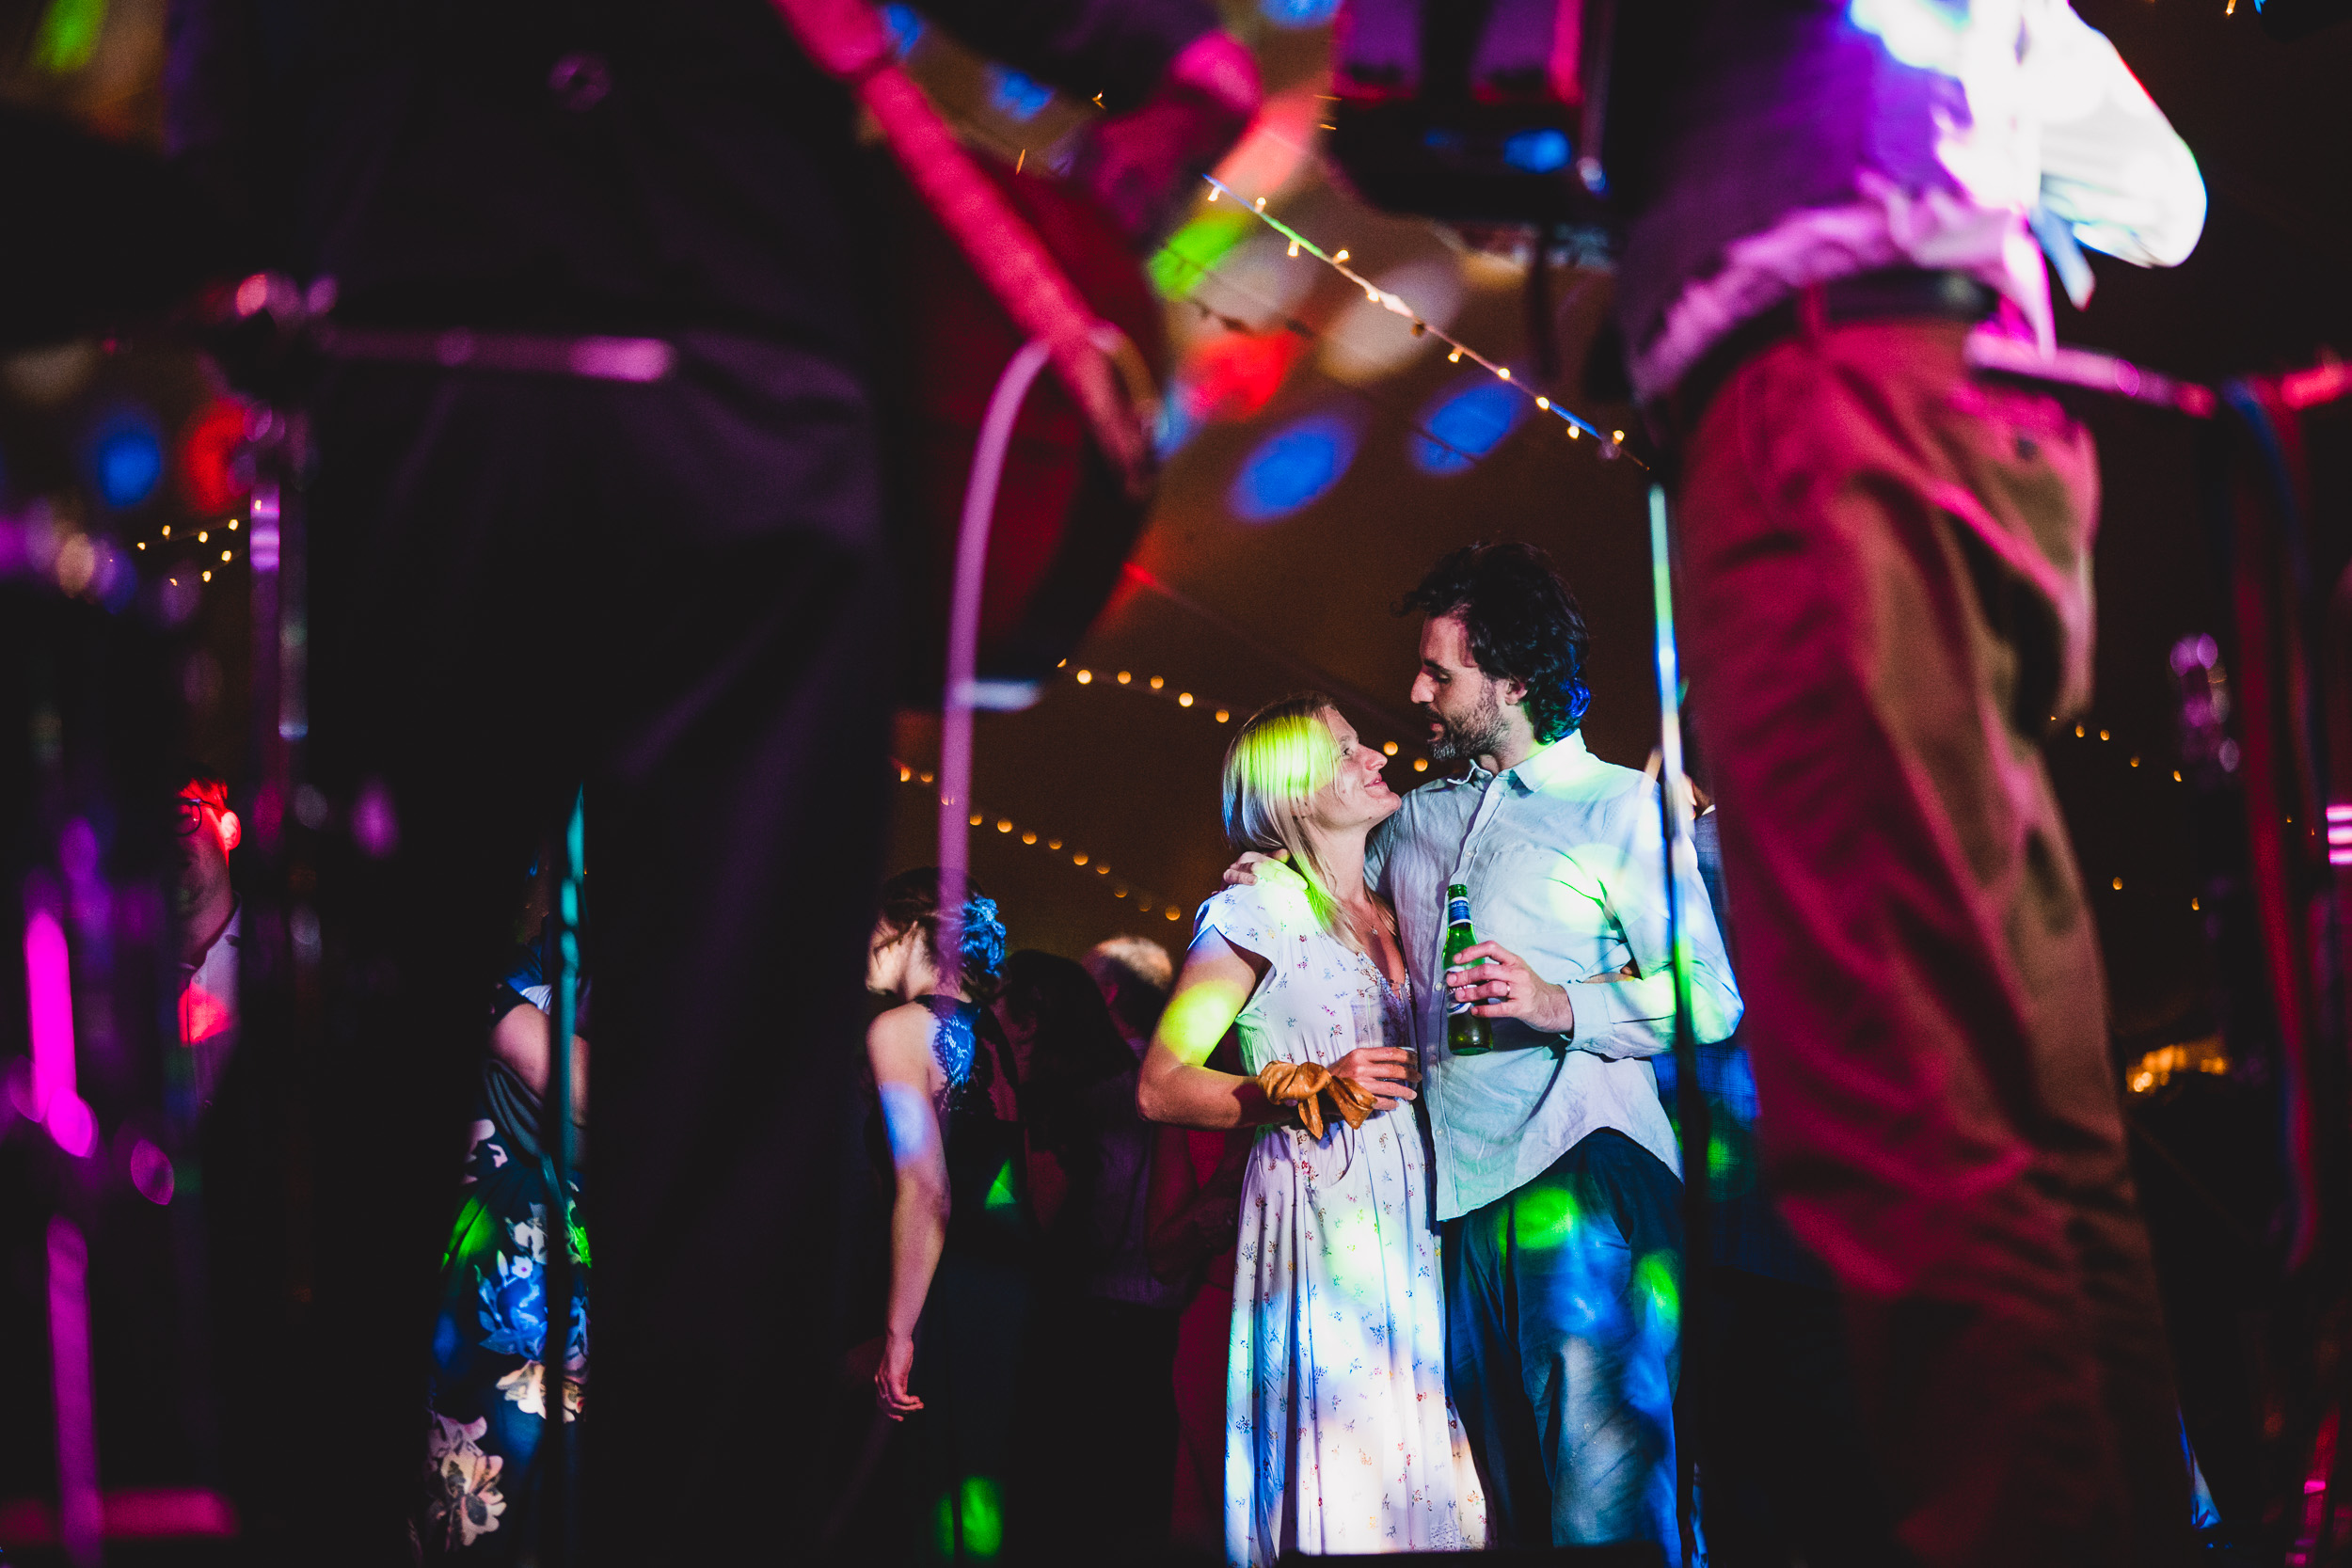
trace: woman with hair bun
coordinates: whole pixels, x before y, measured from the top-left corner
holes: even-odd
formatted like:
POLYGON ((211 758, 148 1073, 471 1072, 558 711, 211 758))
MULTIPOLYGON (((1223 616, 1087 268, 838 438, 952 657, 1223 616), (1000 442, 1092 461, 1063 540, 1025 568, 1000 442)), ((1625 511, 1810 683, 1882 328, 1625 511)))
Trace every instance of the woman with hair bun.
POLYGON ((1423 1130, 1415 1114, 1412 990, 1392 910, 1365 883, 1366 835, 1401 805, 1381 776, 1385 756, 1362 743, 1328 698, 1310 692, 1271 705, 1241 726, 1224 766, 1225 825, 1236 847, 1289 855, 1289 864, 1259 861, 1254 884, 1227 887, 1202 906, 1189 951, 1141 1071, 1137 1102, 1150 1119, 1201 1129, 1259 1128, 1243 1185, 1229 1361, 1225 1503, 1227 1556, 1239 1568, 1306 1555, 1474 1549, 1487 1544, 1486 1509, 1469 1447, 1446 1390, 1443 1306, 1423 1130), (1205 1065, 1228 1026, 1238 1027, 1247 1077, 1205 1065))
POLYGON ((916 1529, 918 1557, 994 1556, 1006 1524, 1018 1358, 1030 1307, 1032 1233, 1010 1060, 987 1003, 996 990, 1005 959, 1006 935, 995 902, 967 879, 957 960, 947 963, 939 950, 940 873, 925 866, 886 881, 869 946, 867 990, 899 1000, 870 1023, 867 1044, 887 1166, 894 1182, 886 1319, 874 1383, 881 1412, 906 1426, 898 1465, 908 1491, 902 1513, 916 1529))

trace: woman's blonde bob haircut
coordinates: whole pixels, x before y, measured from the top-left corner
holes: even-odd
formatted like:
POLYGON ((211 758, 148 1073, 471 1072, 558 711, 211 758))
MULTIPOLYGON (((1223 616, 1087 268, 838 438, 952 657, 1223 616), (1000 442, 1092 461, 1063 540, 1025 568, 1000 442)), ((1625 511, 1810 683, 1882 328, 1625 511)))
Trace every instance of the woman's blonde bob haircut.
POLYGON ((1308 884, 1311 905, 1327 930, 1348 941, 1358 938, 1330 887, 1330 879, 1306 831, 1305 816, 1310 800, 1335 780, 1341 748, 1325 716, 1338 707, 1326 694, 1308 690, 1271 703, 1245 721, 1229 747, 1221 777, 1225 828, 1235 847, 1284 853, 1308 884))

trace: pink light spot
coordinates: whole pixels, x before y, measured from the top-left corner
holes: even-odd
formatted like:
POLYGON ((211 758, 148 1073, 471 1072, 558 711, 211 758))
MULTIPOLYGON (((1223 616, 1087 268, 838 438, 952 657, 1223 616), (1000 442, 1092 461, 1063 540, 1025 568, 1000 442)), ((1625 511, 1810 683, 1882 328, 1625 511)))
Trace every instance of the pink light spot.
POLYGON ((362 852, 373 859, 386 859, 397 849, 399 839, 398 820, 389 789, 382 781, 371 779, 363 784, 354 804, 351 822, 354 837, 362 852))
POLYGON ((129 1173, 135 1188, 150 1201, 159 1206, 168 1206, 175 1189, 175 1173, 170 1160, 159 1148, 141 1137, 135 1144, 129 1158, 129 1173))
POLYGON ((53 912, 39 907, 28 917, 24 942, 32 1052, 32 1094, 35 1115, 48 1126, 53 1137, 64 1150, 78 1157, 87 1155, 95 1137, 94 1118, 76 1092, 70 957, 65 937, 53 912))
POLYGON ((199 984, 191 982, 180 998, 179 1016, 182 1044, 193 1045, 211 1038, 225 1031, 233 1021, 228 1006, 199 984))

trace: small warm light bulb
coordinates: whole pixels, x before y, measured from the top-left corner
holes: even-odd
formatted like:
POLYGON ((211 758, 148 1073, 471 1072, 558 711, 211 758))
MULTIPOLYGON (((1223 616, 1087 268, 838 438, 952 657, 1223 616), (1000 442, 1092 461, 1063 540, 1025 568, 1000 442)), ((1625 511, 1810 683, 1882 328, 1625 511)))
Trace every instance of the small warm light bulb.
POLYGON ((210 569, 206 569, 200 575, 203 581, 208 582, 212 579, 213 574, 210 569))
POLYGON ((1498 368, 1496 372, 1500 379, 1506 381, 1511 380, 1511 372, 1508 366, 1498 368))
POLYGON ((1539 396, 1535 399, 1537 407, 1541 410, 1549 411, 1550 407, 1549 397, 1539 396))
POLYGON ((1622 429, 1613 431, 1612 436, 1613 441, 1621 444, 1625 439, 1625 433, 1622 429))
POLYGON ((1344 247, 1336 252, 1333 258, 1335 262, 1344 262, 1349 260, 1350 252, 1344 247))
POLYGON ((1117 673, 1116 679, 1120 685, 1127 685, 1132 683, 1132 675, 1130 672, 1121 671, 1117 673))
POLYGON ((1033 832, 1025 832, 1022 835, 1022 840, 1025 845, 1035 845, 1038 841, 1038 835, 1033 832))
POLYGON ((1156 691, 1164 689, 1166 683, 1163 677, 1155 675, 1149 679, 1150 689, 1156 691))
POLYGON ((1067 658, 1057 661, 1057 669, 1067 668, 1067 658))
POLYGON ((1385 754, 1391 756, 1398 754, 1400 748, 1398 743, 1392 740, 1384 743, 1383 750, 1385 754))
POLYGON ((197 535, 198 543, 206 543, 210 540, 208 531, 203 530, 199 530, 197 535))
POLYGON ((2191 906, 2193 911, 2198 911, 2201 908, 2199 898, 2192 897, 2191 906))
POLYGON ((2129 758, 2129 766, 2136 768, 2140 766, 2140 758, 2137 756, 2129 758))
POLYGON ((167 539, 170 537, 171 530, 169 524, 162 525, 160 531, 162 537, 167 539))
MULTIPOLYGON (((220 556, 223 562, 229 562, 232 558, 232 551, 225 549, 220 556)), ((2136 760, 2134 765, 2137 766, 2136 760)))
POLYGON ((1298 242, 1295 240, 1289 244, 1287 254, 1290 258, 1296 258, 1300 253, 1300 246, 1298 242))
POLYGON ((227 520, 226 525, 227 529, 232 531, 236 531, 239 526, 239 519, 233 517, 227 520))
POLYGON ((1462 356, 1462 350, 1458 347, 1452 350, 1448 356, 1449 363, 1458 363, 1462 356))
POLYGON ((983 819, 980 815, 975 814, 968 818, 968 826, 977 827, 982 824, 983 819))
POLYGON ((2110 737, 2110 732, 2103 728, 2099 733, 2099 738, 2103 741, 2107 741, 2110 737))
POLYGON ((2086 734, 2086 729, 2083 724, 2079 723, 2074 727, 2074 733, 2077 737, 2084 737, 2086 734))
POLYGON ((1194 705, 1195 697, 1189 692, 1180 692, 1177 699, 1180 706, 1188 708, 1194 705))
POLYGON ((1568 438, 1573 440, 1581 438, 1581 433, 1580 427, 1571 422, 1566 426, 1568 438))
POLYGON ((1428 766, 1428 762, 1426 758, 1417 758, 1413 765, 1415 772, 1426 772, 1428 766))
POLYGON ((1109 869, 1106 864, 1097 864, 1095 868, 1099 875, 1108 875, 1109 869))
POLYGON ((1254 201, 1253 210, 1262 214, 1265 207, 1267 198, 1262 196, 1254 201))
POLYGON ((920 782, 927 785, 932 784, 935 781, 933 773, 926 771, 919 774, 920 782))
POLYGON ((1120 898, 1124 898, 1128 896, 1128 893, 1126 889, 1122 888, 1115 888, 1114 893, 1115 896, 1120 898))
POLYGON ((1075 674, 1076 681, 1080 684, 1089 684, 1093 678, 1090 671, 1082 667, 1075 674))
POLYGON ((1057 839, 1048 839, 1046 847, 1053 851, 1059 851, 1063 847, 1063 841, 1057 839))
POLYGON ((2172 776, 2175 782, 2183 782, 2183 774, 2181 770, 2177 769, 2172 771, 2172 776))
POLYGON ((2119 877, 2112 879, 2111 883, 2112 890, 2121 891, 2122 887, 2122 879, 2119 877))
POLYGON ((902 765, 898 769, 898 776, 901 783, 910 782, 913 778, 913 770, 902 765))
POLYGON ((136 548, 142 551, 147 548, 146 542, 141 541, 136 543, 136 548))
POLYGON ((1083 852, 1073 854, 1073 864, 1084 867, 1089 862, 1089 856, 1083 852))
POLYGON ((1216 187, 1212 186, 1207 197, 1207 201, 1213 203, 1218 199, 1220 193, 1216 187))
POLYGON ((1219 707, 1215 714, 1216 721, 1221 724, 1230 721, 1230 711, 1219 707))
POLYGON ((1014 825, 1009 819, 999 819, 996 825, 996 830, 1001 833, 1010 833, 1014 825))
POLYGON ((1176 907, 1168 907, 1165 911, 1165 918, 1172 922, 1180 919, 1180 912, 1176 907))

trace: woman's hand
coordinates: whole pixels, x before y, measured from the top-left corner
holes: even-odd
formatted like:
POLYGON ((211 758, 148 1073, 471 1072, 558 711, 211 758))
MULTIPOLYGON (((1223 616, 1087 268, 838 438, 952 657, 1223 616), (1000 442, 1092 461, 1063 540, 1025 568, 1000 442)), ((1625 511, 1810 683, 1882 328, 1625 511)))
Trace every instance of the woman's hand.
POLYGON ((1386 1112, 1401 1102, 1418 1098, 1409 1085, 1418 1077, 1411 1051, 1397 1047, 1357 1047, 1328 1068, 1332 1077, 1350 1080, 1374 1094, 1376 1111, 1386 1112))
POLYGON ((902 1421, 907 1414, 924 1408, 923 1402, 907 1391, 914 1354, 911 1337, 893 1332, 885 1337, 881 1358, 876 1369, 874 1381, 879 1407, 894 1421, 902 1421))

